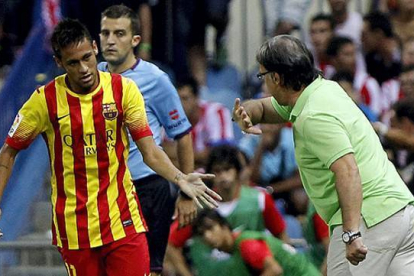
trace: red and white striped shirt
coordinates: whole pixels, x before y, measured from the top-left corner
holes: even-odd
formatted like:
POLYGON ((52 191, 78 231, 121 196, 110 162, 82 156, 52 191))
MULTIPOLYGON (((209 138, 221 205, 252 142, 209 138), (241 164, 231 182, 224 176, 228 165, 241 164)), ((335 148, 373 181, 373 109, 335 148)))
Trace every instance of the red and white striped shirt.
POLYGON ((370 108, 372 112, 378 115, 382 112, 384 104, 383 101, 381 88, 376 80, 364 71, 357 71, 354 77, 354 81, 353 86, 355 91, 359 97, 359 102, 364 104, 370 108))
POLYGON ((199 152, 202 151, 208 147, 215 144, 226 141, 230 141, 234 139, 233 127, 231 119, 230 111, 224 106, 218 103, 199 100, 199 107, 201 111, 201 115, 199 120, 197 124, 193 128, 191 132, 193 140, 193 144, 195 152, 199 152))

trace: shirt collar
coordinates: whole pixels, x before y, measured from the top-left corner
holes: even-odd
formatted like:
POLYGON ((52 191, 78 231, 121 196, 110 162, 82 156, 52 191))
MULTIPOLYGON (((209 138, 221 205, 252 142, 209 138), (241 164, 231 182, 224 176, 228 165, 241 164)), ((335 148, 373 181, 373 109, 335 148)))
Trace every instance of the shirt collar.
POLYGON ((308 100, 310 95, 319 88, 322 83, 323 79, 320 75, 315 80, 304 89, 298 98, 294 106, 293 107, 289 117, 289 121, 294 122, 298 116, 299 116, 308 100))

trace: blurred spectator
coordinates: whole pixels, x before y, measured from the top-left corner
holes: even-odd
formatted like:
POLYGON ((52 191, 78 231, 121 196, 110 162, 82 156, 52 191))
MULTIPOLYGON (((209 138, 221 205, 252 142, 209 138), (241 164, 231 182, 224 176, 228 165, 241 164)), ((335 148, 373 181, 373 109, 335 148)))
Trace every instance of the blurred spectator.
POLYGON ((316 14, 311 20, 309 29, 312 48, 311 46, 313 57, 314 55, 315 66, 322 71, 325 77, 331 76, 334 69, 330 63, 329 58, 326 53, 327 48, 332 37, 334 32, 334 22, 332 16, 324 14, 316 14))
POLYGON ((311 0, 262 0, 262 7, 263 11, 265 35, 270 36, 281 34, 289 34, 293 31, 301 28, 306 13, 311 3, 311 0))
POLYGON ((212 247, 231 254, 231 258, 234 265, 223 274, 228 275, 280 275, 291 276, 295 275, 308 276, 319 276, 320 274, 316 268, 301 254, 297 254, 294 248, 274 237, 267 235, 263 232, 251 231, 244 229, 233 229, 230 223, 217 212, 213 210, 200 213, 195 223, 195 231, 197 235, 202 237, 205 242, 212 247))
POLYGON ((401 58, 402 60, 402 66, 405 66, 414 65, 414 36, 412 36, 405 40, 402 44, 402 50, 401 48, 402 54, 401 58))
POLYGON ((414 1, 410 0, 397 0, 397 8, 395 12, 391 16, 391 20, 393 28, 395 35, 399 38, 400 42, 404 42, 411 37, 414 36, 414 1))
POLYGON ((383 92, 384 102, 384 113, 382 121, 388 124, 389 117, 387 113, 390 109, 393 104, 402 98, 403 98, 405 93, 402 91, 405 90, 409 94, 414 95, 412 86, 414 83, 410 83, 410 79, 414 79, 410 72, 414 69, 414 36, 402 43, 402 65, 403 67, 400 76, 386 81, 382 84, 381 88, 383 92), (404 89, 401 88, 401 79, 404 79, 404 89))
POLYGON ((396 151, 394 158, 394 162, 399 170, 400 175, 410 190, 413 195, 414 193, 414 101, 413 97, 408 99, 404 99, 396 103, 393 107, 393 116, 391 120, 391 127, 389 128, 381 123, 375 123, 374 128, 383 140, 400 151, 396 151))
POLYGON ((401 70, 401 53, 397 42, 394 38, 391 24, 387 15, 377 12, 373 12, 364 16, 364 20, 362 36, 362 44, 365 55, 365 59, 368 73, 377 80, 380 85, 384 82, 398 76, 401 70))
POLYGON ((403 95, 400 96, 400 98, 405 97, 412 99, 414 99, 414 65, 412 65, 404 68, 400 76, 401 92, 403 95))
POLYGON ((306 222, 304 226, 304 235, 309 247, 309 249, 306 254, 309 260, 318 268, 320 268, 322 275, 327 276, 327 254, 329 246, 329 230, 328 226, 317 213, 315 208, 313 204, 309 202, 307 211, 306 222))
POLYGON ((225 107, 219 103, 203 101, 199 99, 199 88, 197 82, 191 78, 182 81, 177 84, 177 90, 179 95, 185 112, 192 126, 192 138, 194 150, 194 156, 196 168, 203 167, 206 161, 212 146, 225 143, 232 143, 234 139, 233 125, 231 119, 230 111, 225 107))
POLYGON ((282 202, 287 213, 296 216, 296 215, 305 213, 307 200, 294 200, 304 193, 303 189, 294 155, 293 134, 292 128, 281 125, 273 125, 265 124, 260 126, 262 130, 262 135, 258 136, 254 135, 247 135, 242 138, 239 144, 239 148, 244 152, 249 159, 249 163, 248 167, 251 174, 251 181, 263 187, 271 186, 274 198, 283 200, 282 202))
POLYGON ((331 10, 332 16, 334 20, 335 24, 335 34, 342 36, 346 36, 351 38, 356 44, 359 48, 361 41, 361 34, 363 21, 362 20, 362 16, 358 13, 353 11, 349 11, 349 6, 350 0, 328 0, 331 10))
POLYGON ((353 41, 346 37, 334 37, 331 41, 329 47, 328 45, 327 53, 331 60, 331 63, 337 72, 341 71, 350 73, 353 79, 353 88, 357 95, 357 96, 353 98, 358 103, 364 104, 370 108, 372 112, 378 115, 381 113, 383 105, 382 100, 381 90, 378 82, 364 71, 360 70, 357 70, 356 61, 356 47, 353 41))
MULTIPOLYGON (((245 164, 243 164, 241 152, 235 147, 224 145, 213 148, 207 163, 206 172, 213 173, 217 176, 213 180, 213 189, 222 196, 223 200, 219 204, 217 211, 223 216, 227 218, 232 227, 239 227, 248 230, 263 231, 267 229, 275 236, 285 241, 289 240, 285 231, 285 223, 283 218, 276 208, 270 195, 261 190, 242 185, 242 177, 245 164)), ((231 263, 227 258, 219 259, 217 255, 212 255, 211 248, 207 247, 200 239, 193 239, 193 242, 189 245, 190 259, 198 275, 216 275, 223 274, 231 263)), ((181 275, 191 275, 190 270, 186 264, 181 250, 192 235, 192 227, 188 226, 178 230, 178 223, 176 220, 171 228, 167 257, 181 275)))
POLYGON ((358 106, 365 115, 369 121, 374 122, 378 120, 378 116, 366 105, 360 100, 360 94, 356 92, 355 91, 353 85, 354 81, 354 77, 351 73, 342 71, 338 71, 332 78, 331 80, 338 82, 338 83, 358 106))

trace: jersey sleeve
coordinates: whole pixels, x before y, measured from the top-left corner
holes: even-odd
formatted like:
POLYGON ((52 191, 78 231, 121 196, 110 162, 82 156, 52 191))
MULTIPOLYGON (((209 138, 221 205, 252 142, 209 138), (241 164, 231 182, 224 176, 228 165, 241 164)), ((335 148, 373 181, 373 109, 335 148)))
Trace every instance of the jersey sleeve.
POLYGON ((191 131, 191 125, 185 113, 181 103, 180 99, 176 90, 166 74, 160 75, 157 80, 157 86, 160 92, 155 97, 151 98, 151 107, 164 128, 166 133, 169 138, 176 139, 183 136, 191 131))
POLYGON ((36 137, 41 133, 45 131, 48 118, 48 113, 46 104, 44 94, 41 89, 37 89, 19 111, 15 118, 14 122, 9 131, 6 139, 6 143, 11 147, 15 149, 19 150, 27 148, 36 137))
POLYGON ((131 80, 126 78, 122 78, 124 90, 123 106, 124 114, 124 121, 127 126, 134 141, 136 141, 144 137, 153 135, 148 123, 147 118, 143 96, 137 87, 135 83, 131 80))
POLYGON ((284 120, 288 121, 290 116, 290 111, 288 107, 280 105, 273 96, 271 99, 271 101, 273 106, 276 111, 284 120))
POLYGON ((185 226, 184 228, 178 229, 178 224, 179 226, 178 220, 175 220, 171 225, 170 229, 170 233, 168 241, 169 243, 178 248, 183 248, 186 242, 186 241, 190 239, 192 235, 192 226, 190 225, 185 226))
POLYGON ((241 242, 239 246, 240 246, 240 250, 242 258, 246 264, 257 270, 263 270, 264 266, 264 262, 267 257, 272 256, 272 254, 268 246, 265 241, 261 240, 248 239, 241 242))
POLYGON ((344 126, 334 119, 329 117, 329 115, 316 114, 306 118, 304 125, 304 130, 303 130, 306 147, 322 162, 329 168, 335 161, 346 154, 354 152, 348 133, 344 126))
POLYGON ((273 200, 271 196, 272 195, 266 194, 268 193, 263 192, 265 195, 265 201, 264 205, 263 216, 266 228, 275 236, 277 236, 284 231, 285 231, 286 227, 286 223, 281 214, 276 208, 273 200))

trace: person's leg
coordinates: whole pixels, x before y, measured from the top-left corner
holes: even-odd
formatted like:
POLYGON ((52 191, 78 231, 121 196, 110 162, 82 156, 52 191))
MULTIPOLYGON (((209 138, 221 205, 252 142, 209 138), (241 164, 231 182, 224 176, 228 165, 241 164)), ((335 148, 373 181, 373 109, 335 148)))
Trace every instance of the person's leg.
POLYGON ((350 264, 345 257, 345 245, 342 241, 341 237, 342 233, 342 225, 335 228, 331 237, 330 245, 328 255, 328 275, 345 275, 360 276, 371 275, 382 276, 387 275, 387 270, 396 254, 397 248, 407 234, 407 229, 401 226, 404 224, 404 210, 401 210, 386 220, 368 229, 365 223, 361 218, 360 229, 364 244, 369 249, 365 260, 356 266, 350 264))
POLYGON ((163 261, 165 254, 172 217, 174 210, 176 197, 172 194, 169 182, 161 177, 155 175, 139 181, 135 181, 138 195, 142 208, 143 213, 146 220, 149 231, 146 233, 150 255, 150 264, 151 272, 156 273, 161 273, 163 266, 163 261))
POLYGON ((150 276, 148 246, 146 236, 144 233, 140 233, 132 235, 104 246, 102 252, 104 259, 104 266, 107 276, 150 276))
POLYGON ((397 227, 405 228, 406 232, 397 253, 394 257, 388 270, 386 276, 409 276, 413 275, 414 271, 414 206, 408 205, 404 212, 404 223, 397 227))
POLYGON ((105 273, 100 253, 101 248, 95 249, 90 249, 70 250, 62 248, 58 248, 59 251, 62 257, 69 276, 75 275, 78 276, 105 276, 105 273))

